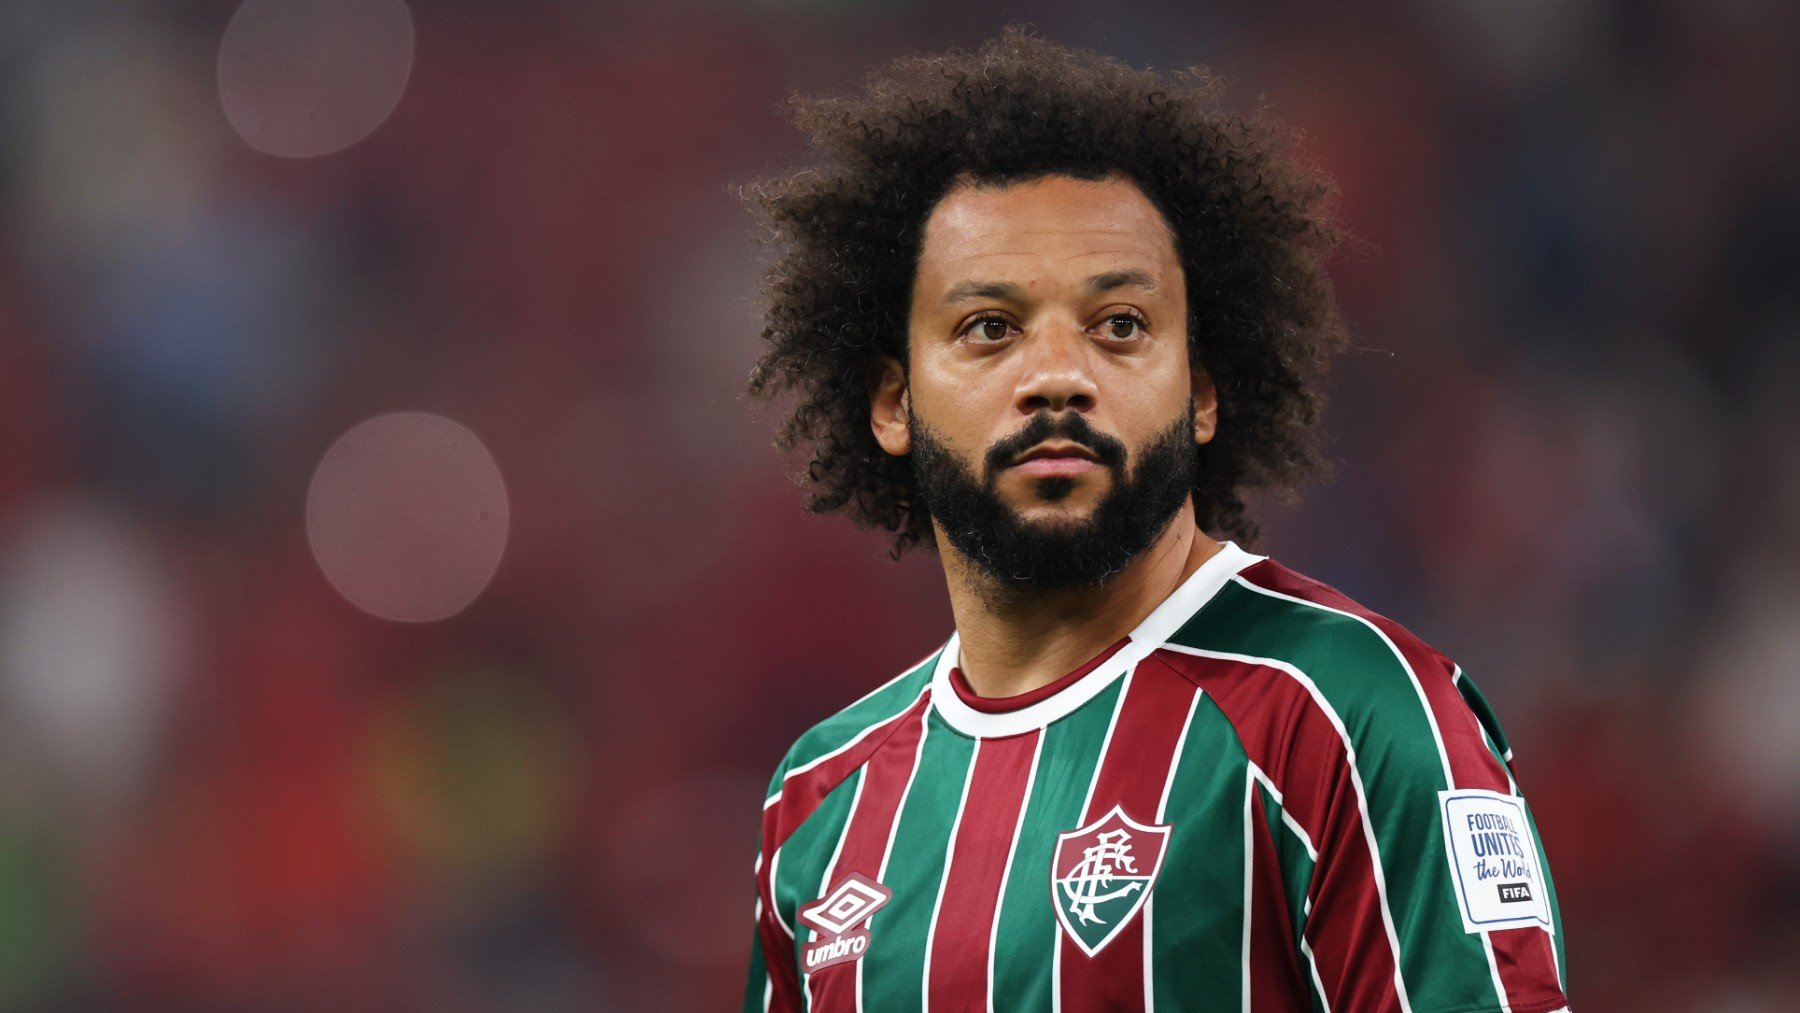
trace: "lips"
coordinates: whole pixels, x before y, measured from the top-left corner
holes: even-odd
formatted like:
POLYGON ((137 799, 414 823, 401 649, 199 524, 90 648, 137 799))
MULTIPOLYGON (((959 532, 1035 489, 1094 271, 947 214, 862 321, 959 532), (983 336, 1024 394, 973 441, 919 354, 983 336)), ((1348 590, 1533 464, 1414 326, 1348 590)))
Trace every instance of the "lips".
POLYGON ((1078 475, 1101 467, 1091 452, 1077 444, 1059 443, 1045 443, 1033 448, 1027 452, 1011 468, 1023 474, 1039 477, 1066 476, 1078 475))
POLYGON ((1012 470, 1034 477, 1071 476, 1078 475, 1102 468, 1099 464, 1089 459, 1072 456, 1045 456, 1028 460, 1014 466, 1012 470))
POLYGON ((1096 456, 1086 448, 1078 444, 1057 441, 1041 443, 1024 453, 1015 464, 1022 464, 1028 461, 1048 458, 1059 459, 1073 458, 1094 462, 1096 456))

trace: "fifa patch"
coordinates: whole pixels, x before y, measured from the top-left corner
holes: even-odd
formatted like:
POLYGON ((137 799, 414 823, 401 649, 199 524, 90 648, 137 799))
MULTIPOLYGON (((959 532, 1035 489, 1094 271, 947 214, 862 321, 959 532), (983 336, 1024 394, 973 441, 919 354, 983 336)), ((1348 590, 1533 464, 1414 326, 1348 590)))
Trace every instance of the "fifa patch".
POLYGON ((1116 804, 1107 814, 1086 826, 1059 834, 1051 865, 1053 905, 1062 928, 1085 955, 1092 957, 1116 937, 1144 905, 1163 860, 1171 825, 1145 825, 1134 820, 1116 804))
POLYGON ((869 947, 869 933, 864 923, 891 899, 892 891, 874 881, 854 872, 842 879, 823 897, 799 911, 799 919, 817 932, 816 938, 807 944, 803 952, 803 967, 807 974, 835 964, 860 959, 869 947))
POLYGON ((1536 926, 1554 932, 1542 867, 1522 798, 1492 791, 1466 788, 1439 792, 1447 854, 1466 932, 1475 933, 1498 929, 1536 926))

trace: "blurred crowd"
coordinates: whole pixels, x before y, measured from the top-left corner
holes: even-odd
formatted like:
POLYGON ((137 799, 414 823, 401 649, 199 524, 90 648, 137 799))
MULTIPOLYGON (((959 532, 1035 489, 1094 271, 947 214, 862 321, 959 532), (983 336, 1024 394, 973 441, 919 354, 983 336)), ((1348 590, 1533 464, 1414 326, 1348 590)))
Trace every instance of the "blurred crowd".
MULTIPOLYGON (((738 1002, 748 953, 756 812, 773 766, 797 733, 933 649, 951 629, 940 572, 928 554, 890 563, 883 538, 807 513, 771 438, 778 415, 739 396, 758 343, 759 229, 730 187, 807 157, 780 104, 790 88, 839 90, 899 52, 980 43, 1017 10, 948 0, 685 0, 670 4, 390 2, 378 32, 345 0, 0 5, 0 1007, 723 1010, 738 1002), (307 487, 328 447, 355 424, 393 410, 442 414, 480 437, 504 476, 511 530, 492 582, 457 616, 424 624, 377 619, 334 589, 307 538, 307 487), (269 92, 283 68, 340 90, 320 105, 269 92)), ((1142 0, 1032 11, 1044 36, 1153 66, 1210 65, 1240 109, 1265 98, 1342 190, 1343 223, 1359 238, 1333 266, 1358 347, 1338 362, 1326 430, 1338 475, 1296 505, 1265 502, 1263 551, 1407 624, 1478 680, 1511 735, 1564 907, 1570 994, 1580 1012, 1800 1009, 1800 349, 1799 7, 1773 2, 1406 2, 1189 5, 1142 0)))

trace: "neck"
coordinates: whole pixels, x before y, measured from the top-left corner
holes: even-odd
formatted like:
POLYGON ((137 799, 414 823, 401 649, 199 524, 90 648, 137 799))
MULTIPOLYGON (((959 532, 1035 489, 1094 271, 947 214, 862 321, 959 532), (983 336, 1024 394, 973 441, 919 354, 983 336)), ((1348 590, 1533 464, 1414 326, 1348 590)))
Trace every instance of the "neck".
POLYGON ((977 568, 943 539, 938 540, 960 645, 959 667, 972 688, 983 697, 1003 697, 1029 692, 1070 672, 1134 629, 1184 581, 1223 546, 1197 529, 1191 502, 1185 504, 1158 539, 1123 570, 1097 587, 1044 591, 1003 587, 977 568))

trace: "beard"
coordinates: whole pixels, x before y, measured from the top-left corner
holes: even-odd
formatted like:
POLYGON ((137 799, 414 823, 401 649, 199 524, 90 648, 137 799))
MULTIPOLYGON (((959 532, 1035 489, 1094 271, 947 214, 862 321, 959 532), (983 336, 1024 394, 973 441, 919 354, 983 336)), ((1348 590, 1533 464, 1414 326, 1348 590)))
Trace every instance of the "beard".
MULTIPOLYGON (((986 452, 982 472, 978 476, 916 415, 909 420, 912 466, 919 493, 935 527, 978 569, 1006 589, 1056 590, 1098 586, 1120 572, 1159 537, 1191 494, 1197 477, 1194 402, 1191 398, 1183 416, 1144 443, 1133 462, 1122 441, 1094 429, 1081 414, 1038 411, 1020 431, 997 442, 986 452), (1084 446, 1112 474, 1109 489, 1084 521, 1030 523, 1001 499, 997 488, 999 474, 1029 448, 1055 436, 1084 446)), ((1070 496, 1079 479, 1062 475, 1030 479, 1034 495, 1041 501, 1054 503, 1070 496)))

